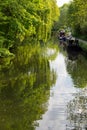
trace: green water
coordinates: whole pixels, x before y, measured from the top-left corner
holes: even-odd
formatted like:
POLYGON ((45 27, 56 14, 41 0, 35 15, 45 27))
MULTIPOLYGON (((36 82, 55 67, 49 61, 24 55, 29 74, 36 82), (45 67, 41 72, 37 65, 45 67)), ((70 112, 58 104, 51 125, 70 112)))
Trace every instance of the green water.
MULTIPOLYGON (((49 47, 43 46, 44 47, 36 46, 27 46, 21 47, 16 50, 15 55, 16 55, 14 59, 4 58, 5 59, 0 58, 0 130, 33 130, 37 129, 42 130, 47 130, 50 128, 52 130, 64 130, 65 126, 61 129, 60 125, 62 125, 60 121, 56 128, 49 126, 45 129, 43 125, 41 126, 39 121, 49 121, 49 119, 43 119, 43 115, 48 111, 49 111, 50 104, 52 101, 50 102, 50 98, 51 98, 56 101, 56 99, 60 101, 60 97, 55 98, 52 94, 51 90, 57 92, 65 91, 65 89, 67 93, 69 88, 69 86, 71 91, 76 93, 76 92, 78 88, 85 88, 87 84, 87 61, 86 56, 80 55, 79 54, 75 60, 70 60, 69 58, 69 54, 66 53, 68 52, 63 52, 59 51, 58 46, 53 44, 52 46, 47 46, 49 47), (60 73, 61 76, 61 72, 66 72, 62 75, 67 78, 63 79, 58 74, 60 73), (64 87, 61 91, 60 89, 63 84, 60 85, 62 79, 62 83, 65 83, 64 87), (59 62, 63 67, 62 69, 59 65, 59 69, 58 66, 59 62), (60 87, 56 89, 56 86, 60 86, 60 87), (69 85, 67 89, 67 87, 68 83, 69 85)), ((67 98, 66 94, 65 93, 63 98, 67 98)), ((72 99, 72 95, 69 90, 70 95, 71 94, 70 98, 72 99)), ((55 114, 58 114, 58 110, 57 109, 55 114)), ((54 122, 53 118, 51 122, 54 122)), ((57 120, 55 123, 58 124, 57 120)), ((53 116, 55 119, 55 115, 53 116)), ((58 120, 63 116, 60 117, 58 120)), ((54 106, 55 107, 56 103, 54 106)), ((65 115, 64 118, 66 117, 65 115)))

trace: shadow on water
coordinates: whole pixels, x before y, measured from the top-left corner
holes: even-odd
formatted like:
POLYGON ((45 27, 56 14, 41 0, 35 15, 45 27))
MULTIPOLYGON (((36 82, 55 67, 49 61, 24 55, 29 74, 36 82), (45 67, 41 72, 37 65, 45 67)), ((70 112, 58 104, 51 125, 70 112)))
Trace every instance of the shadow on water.
POLYGON ((79 57, 77 56, 83 52, 82 48, 78 45, 67 45, 67 43, 65 42, 60 43, 62 42, 58 43, 60 48, 62 48, 63 49, 62 54, 64 50, 65 51, 67 52, 68 59, 73 60, 75 60, 79 57))
POLYGON ((68 55, 68 58, 71 60, 76 60, 77 59, 79 54, 82 53, 82 49, 80 47, 76 46, 67 46, 66 50, 68 55))

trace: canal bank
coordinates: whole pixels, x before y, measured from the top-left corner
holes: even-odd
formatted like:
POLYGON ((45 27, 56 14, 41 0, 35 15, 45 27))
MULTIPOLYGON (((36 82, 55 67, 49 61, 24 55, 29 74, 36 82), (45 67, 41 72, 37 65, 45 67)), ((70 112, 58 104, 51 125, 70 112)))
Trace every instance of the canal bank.
POLYGON ((86 41, 79 39, 79 45, 83 50, 87 52, 87 41, 86 41))

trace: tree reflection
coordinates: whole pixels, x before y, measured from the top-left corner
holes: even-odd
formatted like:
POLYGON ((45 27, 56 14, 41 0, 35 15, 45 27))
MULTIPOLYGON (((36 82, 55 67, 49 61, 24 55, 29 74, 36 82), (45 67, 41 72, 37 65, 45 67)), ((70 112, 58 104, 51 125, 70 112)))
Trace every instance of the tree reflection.
POLYGON ((24 46, 26 47, 20 47, 16 53, 17 54, 15 58, 9 67, 5 66, 1 68, 0 75, 1 75, 0 80, 0 129, 3 130, 33 130, 35 129, 35 125, 39 125, 33 122, 41 118, 42 114, 47 110, 47 102, 49 98, 50 94, 50 87, 54 84, 56 80, 56 76, 54 72, 50 70, 49 61, 46 57, 47 56, 44 57, 42 49, 37 47, 32 48, 30 45, 30 47, 24 46))
POLYGON ((74 130, 84 130, 82 129, 87 130, 87 88, 86 88, 84 89, 80 92, 76 94, 74 99, 69 102, 67 106, 67 128, 65 129, 69 130, 73 129, 74 130))
MULTIPOLYGON (((87 70, 86 72, 87 68, 86 70, 87 66, 87 61, 85 57, 83 55, 79 54, 75 54, 75 59, 71 60, 73 59, 68 59, 67 57, 66 61, 67 65, 67 69, 72 78, 75 85, 75 87, 79 87, 82 88, 86 87, 87 83, 87 70)), ((74 57, 74 55, 71 56, 74 57)))

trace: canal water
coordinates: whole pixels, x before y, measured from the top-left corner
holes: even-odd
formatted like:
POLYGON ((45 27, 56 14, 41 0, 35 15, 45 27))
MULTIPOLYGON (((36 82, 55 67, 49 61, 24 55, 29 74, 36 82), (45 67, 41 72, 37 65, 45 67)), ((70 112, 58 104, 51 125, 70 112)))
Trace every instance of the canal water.
POLYGON ((77 51, 75 51, 70 48, 67 52, 66 56, 65 54, 64 56, 63 52, 59 51, 55 59, 56 60, 50 61, 50 68, 54 70, 56 72, 57 76, 57 78, 55 83, 50 90, 50 97, 48 103, 48 108, 46 112, 43 115, 41 120, 38 120, 39 126, 35 129, 38 130, 87 130, 87 87, 87 79, 85 76, 84 78, 85 72, 87 75, 87 69, 86 71, 87 64, 87 60, 79 53, 82 53, 76 50, 77 51), (84 58, 86 63, 85 65, 84 63, 84 58), (84 81, 79 81, 82 80, 84 81), (84 65, 81 65, 82 64, 84 65), (83 82, 85 83, 82 83, 83 82), (83 84, 80 84, 81 83, 83 84))
POLYGON ((74 93, 77 93, 79 89, 74 87, 74 84, 70 74, 68 72, 66 66, 66 57, 60 52, 59 52, 55 60, 51 62, 50 60, 50 65, 51 69, 54 69, 57 75, 56 83, 53 85, 50 91, 50 98, 48 103, 48 105, 49 103, 47 112, 43 115, 42 120, 39 121, 39 127, 35 129, 38 130, 65 130, 67 125, 67 106, 70 100, 72 100, 74 96, 74 93))
POLYGON ((30 46, 20 47, 16 52, 16 57, 13 59, 0 59, 0 130, 87 130, 87 55, 84 53, 77 50, 73 51, 72 49, 66 49, 62 47, 58 47, 58 45, 53 45, 46 47, 34 46, 33 48, 30 46))

